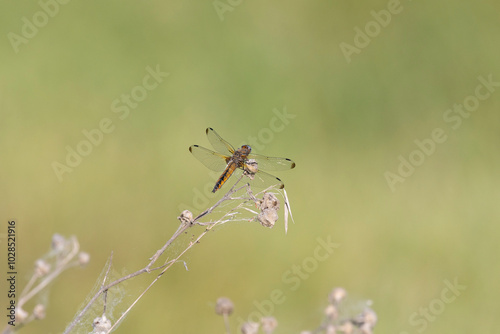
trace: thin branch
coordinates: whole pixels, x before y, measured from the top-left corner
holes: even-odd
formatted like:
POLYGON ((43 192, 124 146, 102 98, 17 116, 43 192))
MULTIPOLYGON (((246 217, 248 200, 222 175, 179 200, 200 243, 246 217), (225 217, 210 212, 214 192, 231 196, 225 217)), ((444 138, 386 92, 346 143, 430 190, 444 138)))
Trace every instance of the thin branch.
POLYGON ((231 333, 230 328, 229 320, 228 315, 227 313, 223 313, 223 317, 225 325, 226 333, 226 334, 230 334, 231 333))
MULTIPOLYGON (((113 250, 108 261, 108 268, 103 279, 103 284, 102 282, 101 288, 104 287, 112 265, 113 255, 113 250)), ((103 298, 103 316, 104 316, 106 312, 107 298, 107 289, 104 293, 103 298)))
MULTIPOLYGON (((233 219, 224 220, 225 217, 233 217, 242 208, 254 213, 251 209, 242 207, 250 201, 255 201, 257 200, 253 195, 248 184, 235 188, 245 175, 241 175, 235 183, 223 197, 212 206, 190 220, 185 217, 179 217, 181 223, 170 239, 149 259, 150 262, 143 268, 135 272, 118 279, 104 286, 104 282, 99 290, 91 299, 65 330, 63 334, 68 334, 79 322, 100 295, 106 292, 112 287, 132 278, 147 272, 163 269, 150 284, 132 303, 121 315, 108 331, 108 334, 117 326, 144 295, 161 277, 174 263, 178 262, 183 255, 196 244, 210 231, 217 225, 224 223, 233 219), (188 229, 195 225, 206 226, 205 230, 193 241, 190 242, 184 250, 173 259, 160 266, 155 268, 151 268, 153 265, 173 242, 188 229), (236 198, 244 201, 234 208, 225 213, 223 217, 216 222, 200 222, 199 220, 212 212, 224 202, 233 199, 231 195, 245 188, 249 196, 248 198, 236 198)), ((108 274, 106 272, 105 281, 108 274)))
POLYGON ((56 277, 63 271, 66 269, 65 267, 68 262, 78 253, 79 249, 79 244, 76 238, 72 237, 71 240, 72 240, 73 248, 71 252, 60 262, 55 270, 44 278, 40 283, 25 295, 20 298, 18 304, 19 309, 29 300, 38 293, 44 288, 56 277))

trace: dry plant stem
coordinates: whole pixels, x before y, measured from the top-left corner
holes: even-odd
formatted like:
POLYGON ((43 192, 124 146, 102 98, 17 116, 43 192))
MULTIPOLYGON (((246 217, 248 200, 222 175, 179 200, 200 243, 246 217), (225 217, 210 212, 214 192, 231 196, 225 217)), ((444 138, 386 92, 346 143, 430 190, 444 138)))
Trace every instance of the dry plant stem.
POLYGON ((177 237, 183 233, 190 227, 197 223, 198 220, 204 216, 210 213, 223 202, 228 199, 231 194, 241 189, 241 187, 235 190, 234 189, 236 185, 240 182, 243 176, 243 174, 236 182, 230 190, 215 204, 210 208, 206 210, 200 214, 192 220, 191 224, 181 224, 178 229, 165 245, 161 249, 156 252, 154 256, 150 258, 151 261, 146 268, 149 269, 164 252, 177 237))
MULTIPOLYGON (((23 305, 27 302, 33 297, 47 286, 64 270, 69 268, 68 264, 77 254, 79 250, 79 244, 76 238, 72 236, 71 240, 73 247, 71 251, 57 266, 53 272, 48 275, 37 285, 32 289, 31 288, 38 278, 42 277, 35 273, 31 278, 26 287, 25 287, 20 295, 17 308, 21 309, 23 305)), ((2 333, 5 334, 11 333, 13 331, 11 326, 7 325, 2 333)), ((24 326, 24 324, 16 325, 16 330, 18 330, 24 326)))
POLYGON ((40 278, 40 276, 35 271, 33 275, 30 279, 26 286, 21 293, 20 296, 22 296, 26 295, 27 292, 30 291, 31 288, 38 278, 40 278))
MULTIPOLYGON (((110 271, 112 263, 113 257, 113 251, 112 251, 109 259, 109 263, 108 268, 105 275, 103 279, 103 282, 101 286, 101 290, 104 286, 110 271)), ((107 298, 107 291, 109 290, 105 290, 103 296, 103 316, 104 316, 106 312, 107 298)))
POLYGON ((215 225, 215 224, 209 226, 205 231, 201 233, 195 241, 190 243, 175 259, 171 260, 168 264, 162 271, 138 297, 120 317, 106 333, 110 333, 113 329, 128 313, 132 308, 142 297, 160 278, 173 264, 177 262, 182 255, 183 255, 196 244, 200 242, 198 241, 211 230, 215 225))
POLYGON ((227 313, 223 313, 223 317, 225 325, 226 330, 226 334, 230 334, 230 327, 228 315, 227 313))
MULTIPOLYGON (((125 276, 101 288, 92 298, 84 308, 72 322, 64 332, 63 334, 69 333, 80 320, 87 311, 97 299, 101 294, 108 290, 112 287, 121 283, 127 280, 144 273, 148 272, 145 267, 143 269, 125 276)), ((170 261, 165 264, 159 267, 154 268, 149 271, 154 271, 162 268, 169 264, 169 263, 173 261, 170 261)))
POLYGON ((71 238, 73 246, 72 250, 58 265, 54 271, 45 277, 41 282, 25 295, 20 297, 18 304, 18 307, 21 308, 30 299, 44 288, 56 277, 64 270, 66 266, 77 254, 79 250, 79 244, 75 237, 71 238))
POLYGON ((101 288, 91 299, 78 315, 77 315, 66 329, 63 334, 68 334, 79 322, 83 316, 97 299, 102 294, 112 287, 141 274, 164 268, 162 271, 121 316, 113 325, 107 333, 109 333, 116 326, 138 301, 150 288, 173 264, 177 262, 179 258, 195 244, 217 224, 213 222, 205 231, 201 233, 195 241, 190 243, 187 248, 183 251, 174 259, 167 262, 160 267, 152 268, 151 267, 172 243, 177 238, 190 227, 196 224, 206 225, 198 222, 199 219, 212 212, 223 202, 230 199, 230 195, 248 186, 247 185, 234 189, 236 185, 240 182, 243 177, 243 174, 225 195, 211 207, 200 214, 190 223, 186 224, 182 223, 173 235, 150 259, 150 261, 146 267, 116 280, 101 288))
MULTIPOLYGON (((175 259, 169 261, 169 265, 162 270, 162 271, 138 297, 117 320, 113 325, 106 333, 107 334, 111 332, 122 320, 149 289, 153 286, 168 269, 175 263, 190 249, 202 239, 216 224, 215 223, 208 227, 199 235, 195 241, 190 243, 175 259)), ((232 192, 237 191, 243 188, 243 187, 233 190, 236 185, 241 179, 241 177, 233 186, 228 193, 224 195, 222 199, 218 201, 215 205, 198 216, 194 219, 192 225, 196 220, 209 213, 221 203, 222 203, 225 197, 227 199, 232 192)))
POLYGON ((171 244, 177 238, 183 233, 190 227, 193 225, 191 224, 184 224, 182 222, 178 229, 174 234, 161 249, 156 252, 154 256, 150 258, 150 262, 146 267, 145 269, 149 272, 151 267, 164 252, 171 244))

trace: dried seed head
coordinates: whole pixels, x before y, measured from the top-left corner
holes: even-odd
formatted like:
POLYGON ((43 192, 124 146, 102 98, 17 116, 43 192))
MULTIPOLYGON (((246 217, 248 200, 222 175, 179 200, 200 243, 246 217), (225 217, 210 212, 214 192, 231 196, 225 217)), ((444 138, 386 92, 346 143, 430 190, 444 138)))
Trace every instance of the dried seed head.
POLYGON ((360 327, 360 329, 361 333, 364 334, 373 334, 373 328, 369 325, 371 324, 365 323, 360 327))
POLYGON ((241 328, 241 333, 244 334, 255 334, 257 333, 259 328, 259 324, 254 322, 247 322, 243 324, 241 328))
POLYGON ((257 173, 258 169, 258 163, 253 159, 248 159, 245 164, 245 170, 244 168, 245 175, 246 175, 252 179, 254 178, 255 173, 257 173))
POLYGON ((88 253, 84 252, 80 252, 78 255, 78 261, 81 266, 84 266, 90 262, 90 255, 88 253))
POLYGON ((17 307, 15 312, 15 316, 16 322, 21 323, 22 323, 28 318, 29 314, 24 309, 17 307))
POLYGON ((221 315, 231 315, 234 309, 234 305, 232 301, 228 298, 224 297, 219 297, 216 302, 215 309, 216 314, 221 315))
POLYGON ((325 312, 325 314, 330 321, 332 321, 338 318, 338 315, 339 313, 337 308, 336 305, 330 304, 326 307, 325 312))
POLYGON ((327 326, 325 332, 327 334, 336 334, 336 331, 335 326, 330 324, 330 325, 327 326))
POLYGON ((260 207, 259 205, 260 210, 269 209, 279 210, 279 205, 280 203, 277 197, 272 193, 270 193, 266 192, 263 196, 263 198, 260 202, 260 207))
POLYGON ((184 210, 179 217, 177 217, 181 222, 181 223, 186 225, 188 224, 192 224, 193 220, 193 214, 188 210, 184 210))
POLYGON ((361 314, 358 319, 361 323, 368 325, 371 329, 372 327, 373 329, 377 322, 377 316, 375 312, 371 309, 367 307, 361 314))
POLYGON ((111 327, 111 323, 104 314, 102 317, 96 317, 93 322, 93 326, 94 330, 93 333, 98 334, 102 333, 106 333, 111 327))
POLYGON ((62 235, 56 233, 56 234, 53 235, 52 240, 51 246, 54 251, 58 253, 64 251, 67 241, 62 235))
POLYGON ((265 317, 261 318, 262 329, 265 334, 270 334, 274 332, 274 331, 277 327, 278 323, 275 317, 269 316, 270 317, 265 317))
POLYGON ((354 330, 355 328, 352 322, 351 321, 347 321, 338 327, 339 331, 340 331, 345 334, 350 334, 354 333, 354 330))
POLYGON ((46 275, 50 272, 51 267, 49 263, 44 260, 40 259, 35 262, 35 270, 34 268, 35 273, 38 277, 42 277, 46 275))
POLYGON ((275 224, 279 217, 276 211, 276 210, 269 209, 265 209, 259 213, 257 217, 257 219, 261 224, 262 226, 272 228, 275 224))
POLYGON ((262 211, 258 214, 257 219, 263 226, 267 227, 272 228, 278 219, 279 217, 277 212, 279 209, 279 201, 275 195, 271 193, 265 193, 262 199, 259 204, 259 209, 262 211))
POLYGON ((340 287, 336 288, 335 287, 329 295, 329 302, 335 305, 339 304, 347 295, 347 291, 344 289, 340 287))
POLYGON ((46 311, 45 306, 41 304, 38 304, 34 307, 33 314, 35 318, 35 319, 39 320, 44 319, 46 315, 46 311))

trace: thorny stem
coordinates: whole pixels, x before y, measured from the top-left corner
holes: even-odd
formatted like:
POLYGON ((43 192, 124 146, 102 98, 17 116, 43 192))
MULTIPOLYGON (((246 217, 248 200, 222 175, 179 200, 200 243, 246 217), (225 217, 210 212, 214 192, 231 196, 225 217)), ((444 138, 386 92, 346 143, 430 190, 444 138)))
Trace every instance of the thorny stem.
POLYGON ((101 294, 105 293, 112 287, 141 274, 164 268, 151 283, 126 310, 107 332, 110 333, 113 329, 135 305, 139 300, 159 279, 172 265, 178 261, 180 257, 195 245, 205 235, 217 224, 214 222, 203 231, 194 242, 190 242, 186 249, 181 252, 176 258, 167 262, 160 267, 152 268, 151 267, 172 243, 190 227, 196 224, 201 225, 205 225, 204 223, 200 223, 199 219, 213 212, 224 201, 232 199, 230 196, 234 193, 248 186, 246 185, 242 186, 235 189, 236 185, 240 182, 244 175, 241 175, 235 183, 225 195, 211 207, 201 213, 189 223, 182 223, 177 230, 172 236, 150 259, 150 261, 147 266, 135 272, 118 279, 104 286, 104 282, 107 276, 107 272, 101 288, 91 299, 78 315, 77 315, 66 329, 63 334, 68 334, 79 322, 83 316, 89 309, 101 294))

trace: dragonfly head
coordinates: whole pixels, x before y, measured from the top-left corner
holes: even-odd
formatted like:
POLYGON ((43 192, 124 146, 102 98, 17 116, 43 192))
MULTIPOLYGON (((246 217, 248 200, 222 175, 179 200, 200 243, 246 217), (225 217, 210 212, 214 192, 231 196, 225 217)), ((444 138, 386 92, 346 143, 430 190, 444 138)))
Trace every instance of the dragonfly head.
POLYGON ((251 151, 251 147, 248 145, 243 145, 241 148, 242 153, 246 154, 247 156, 251 151))

